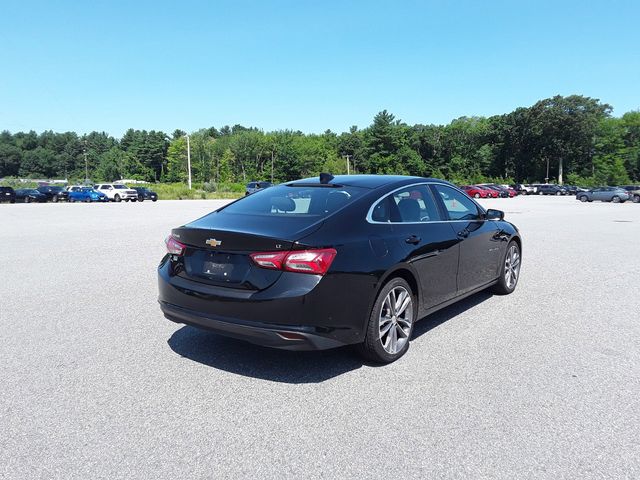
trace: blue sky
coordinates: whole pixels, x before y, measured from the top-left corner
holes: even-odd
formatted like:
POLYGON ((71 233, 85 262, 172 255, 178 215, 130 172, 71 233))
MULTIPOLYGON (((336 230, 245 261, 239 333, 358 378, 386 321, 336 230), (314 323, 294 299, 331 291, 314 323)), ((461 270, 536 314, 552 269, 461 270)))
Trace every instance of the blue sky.
POLYGON ((372 1, 146 1, 44 2, 0 0, 0 130, 106 131, 118 137, 128 128, 191 131, 206 127, 239 124, 267 129, 298 129, 306 132, 343 131, 354 125, 365 128, 379 110, 386 109, 407 123, 447 123, 460 115, 496 115, 556 94, 584 94, 614 105, 614 115, 640 108, 640 2, 636 1, 372 1))

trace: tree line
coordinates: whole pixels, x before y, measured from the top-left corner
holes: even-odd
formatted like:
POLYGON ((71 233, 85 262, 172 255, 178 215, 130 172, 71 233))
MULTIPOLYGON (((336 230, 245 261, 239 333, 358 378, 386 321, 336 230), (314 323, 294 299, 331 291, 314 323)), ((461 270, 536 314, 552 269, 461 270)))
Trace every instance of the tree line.
MULTIPOLYGON (((443 178, 458 183, 477 183, 487 180, 533 183, 548 180, 588 185, 603 184, 622 184, 640 180, 640 111, 629 112, 619 117, 612 117, 612 107, 593 98, 574 95, 549 98, 506 114, 487 117, 461 117, 446 125, 408 125, 385 110, 375 116, 371 125, 361 130, 355 126, 340 134, 328 130, 321 134, 309 134, 288 130, 268 132, 240 125, 201 129, 189 135, 193 182, 245 182, 253 180, 271 180, 279 182, 315 175, 322 171, 334 173, 374 173, 405 174, 443 178)), ((95 182, 122 179, 134 179, 152 182, 185 182, 187 177, 187 133, 178 129, 169 135, 163 132, 129 129, 119 140, 101 131, 78 136, 77 132, 0 132, 0 177, 89 179, 95 182)))

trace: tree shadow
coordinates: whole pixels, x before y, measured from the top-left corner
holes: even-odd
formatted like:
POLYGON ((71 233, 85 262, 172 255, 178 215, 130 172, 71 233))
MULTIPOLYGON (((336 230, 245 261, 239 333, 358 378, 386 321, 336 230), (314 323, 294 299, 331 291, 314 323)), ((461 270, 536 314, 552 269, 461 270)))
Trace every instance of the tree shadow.
MULTIPOLYGON (((217 369, 244 376, 277 382, 295 384, 320 383, 366 365, 371 366, 381 366, 362 360, 351 346, 321 351, 307 351, 299 352, 274 349, 255 345, 189 326, 184 326, 172 334, 167 343, 173 351, 185 358, 217 369)), ((470 309, 491 297, 490 293, 482 292, 465 299, 422 319, 415 325, 412 340, 412 349, 420 348, 420 343, 416 339, 463 312, 470 309)))

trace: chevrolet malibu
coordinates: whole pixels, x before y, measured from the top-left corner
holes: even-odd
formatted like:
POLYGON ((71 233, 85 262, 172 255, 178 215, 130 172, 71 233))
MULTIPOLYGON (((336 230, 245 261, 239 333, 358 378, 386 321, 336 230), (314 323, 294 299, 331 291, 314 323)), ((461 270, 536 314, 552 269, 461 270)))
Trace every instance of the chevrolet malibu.
POLYGON ((326 349, 353 343, 366 359, 386 364, 400 358, 407 350, 416 320, 488 287, 497 294, 509 294, 515 290, 520 274, 522 243, 517 227, 504 220, 503 211, 485 209, 451 183, 431 178, 367 175, 335 176, 323 174, 318 178, 299 180, 268 188, 229 204, 197 220, 173 230, 166 240, 167 251, 158 268, 160 306, 168 320, 207 329, 228 336, 267 346, 293 350, 326 349))

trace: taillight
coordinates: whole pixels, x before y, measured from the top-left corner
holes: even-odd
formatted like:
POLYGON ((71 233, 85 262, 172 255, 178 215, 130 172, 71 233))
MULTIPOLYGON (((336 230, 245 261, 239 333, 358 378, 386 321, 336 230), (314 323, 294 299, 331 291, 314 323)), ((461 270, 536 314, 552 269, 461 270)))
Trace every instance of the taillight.
POLYGON ((186 248, 187 247, 175 239, 171 234, 165 240, 166 247, 169 254, 181 256, 183 255, 186 248))
POLYGON ((320 275, 324 275, 328 270, 337 253, 335 249, 330 248, 328 249, 320 249, 286 252, 267 252, 253 253, 250 256, 256 265, 262 268, 320 275))
POLYGON ((272 253, 254 253, 250 255, 253 261, 259 266, 263 268, 278 270, 281 270, 283 265, 284 260, 288 252, 274 252, 272 253))

